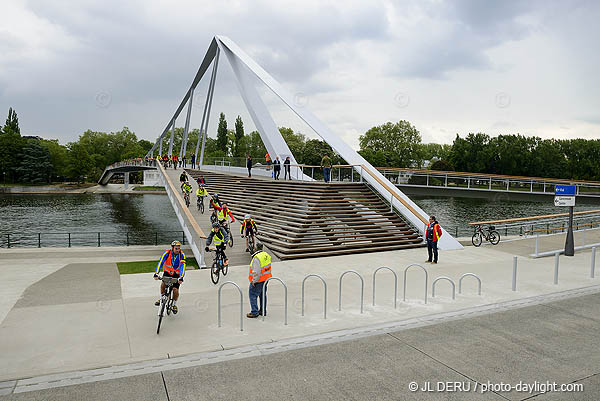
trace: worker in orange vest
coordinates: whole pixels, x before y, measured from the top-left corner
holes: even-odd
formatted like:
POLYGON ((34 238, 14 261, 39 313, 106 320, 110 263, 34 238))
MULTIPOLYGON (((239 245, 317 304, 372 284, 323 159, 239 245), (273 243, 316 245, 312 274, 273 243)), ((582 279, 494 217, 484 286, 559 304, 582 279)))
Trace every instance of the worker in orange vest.
POLYGON ((267 302, 266 295, 267 290, 266 285, 267 280, 272 277, 271 270, 271 257, 267 252, 263 251, 263 244, 258 242, 256 246, 257 250, 252 256, 252 260, 249 269, 249 275, 248 277, 250 282, 249 289, 249 296, 251 308, 251 312, 247 314, 247 318, 255 318, 264 314, 266 317, 266 306, 267 302), (257 298, 260 298, 261 308, 257 304, 257 298), (264 300, 263 297, 263 286, 264 288, 264 300))

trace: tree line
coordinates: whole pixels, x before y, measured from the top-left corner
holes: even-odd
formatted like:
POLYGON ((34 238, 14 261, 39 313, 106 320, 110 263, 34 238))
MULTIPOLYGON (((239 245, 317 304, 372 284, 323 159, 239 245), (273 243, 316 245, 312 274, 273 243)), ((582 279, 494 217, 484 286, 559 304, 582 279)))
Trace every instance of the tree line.
MULTIPOLYGON (((494 137, 481 133, 470 133, 463 138, 458 133, 452 144, 422 143, 420 132, 406 120, 374 126, 359 137, 360 154, 375 167, 425 168, 471 172, 600 181, 600 140, 570 139, 566 140, 544 139, 519 135, 501 135, 494 137)), ((119 131, 107 133, 87 130, 77 140, 64 145, 56 141, 33 136, 21 136, 17 113, 11 108, 5 123, 0 129, 0 171, 4 182, 21 183, 45 183, 67 181, 97 181, 106 166, 121 160, 145 156, 154 144, 138 137, 126 127, 119 131)), ((237 116, 233 128, 229 130, 225 113, 220 113, 216 138, 206 137, 204 161, 212 158, 231 157, 241 160, 249 155, 256 161, 264 161, 266 149, 257 130, 246 135, 241 117, 237 116)), ((326 142, 308 137, 289 128, 280 126, 279 130, 298 163, 318 166, 324 153, 328 153, 334 164, 347 164, 326 142)), ((193 129, 188 133, 187 158, 195 152, 200 133, 199 129, 193 129)), ((173 153, 179 155, 184 128, 175 128, 173 153)), ((168 153, 170 134, 163 141, 163 154, 168 153)), ((154 155, 158 157, 158 148, 154 155)))

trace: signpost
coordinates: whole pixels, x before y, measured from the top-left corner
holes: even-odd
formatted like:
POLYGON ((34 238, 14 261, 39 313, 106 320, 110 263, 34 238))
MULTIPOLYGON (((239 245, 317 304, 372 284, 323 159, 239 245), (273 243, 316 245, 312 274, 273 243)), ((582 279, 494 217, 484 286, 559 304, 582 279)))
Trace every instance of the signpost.
POLYGON ((574 250, 573 221, 573 213, 575 204, 576 192, 576 187, 572 185, 556 185, 554 202, 555 206, 564 207, 562 206, 569 207, 569 224, 566 239, 564 252, 565 256, 574 256, 574 250))

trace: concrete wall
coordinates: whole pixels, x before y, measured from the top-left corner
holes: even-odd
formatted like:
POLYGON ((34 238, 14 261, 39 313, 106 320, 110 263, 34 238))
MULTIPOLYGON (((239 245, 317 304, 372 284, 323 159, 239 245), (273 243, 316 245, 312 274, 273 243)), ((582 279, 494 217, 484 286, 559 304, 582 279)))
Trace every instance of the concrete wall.
POLYGON ((146 186, 163 186, 160 179, 160 175, 158 171, 156 170, 146 170, 144 172, 143 185, 146 186))

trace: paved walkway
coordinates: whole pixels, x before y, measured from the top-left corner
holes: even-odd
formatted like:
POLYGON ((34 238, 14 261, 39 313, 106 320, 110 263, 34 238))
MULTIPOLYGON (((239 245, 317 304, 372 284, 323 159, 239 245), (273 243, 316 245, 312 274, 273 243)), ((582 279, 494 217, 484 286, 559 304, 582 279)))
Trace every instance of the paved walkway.
MULTIPOLYGON (((424 303, 424 274, 417 266, 408 272, 406 302, 402 302, 403 270, 410 263, 422 263, 425 254, 422 249, 277 262, 273 263, 274 275, 284 280, 288 287, 288 326, 284 325, 284 294, 280 283, 269 284, 269 316, 264 320, 243 318, 244 331, 240 331, 239 293, 231 286, 224 287, 222 294, 222 327, 217 326, 217 288, 210 281, 208 270, 189 271, 182 289, 179 314, 164 320, 160 336, 156 335, 156 310, 153 304, 159 290, 151 273, 117 276, 115 262, 121 260, 157 260, 164 247, 130 247, 93 249, 9 250, 1 253, 0 264, 4 267, 19 263, 20 269, 6 269, 3 278, 7 291, 3 299, 0 329, 0 381, 149 360, 165 359, 201 352, 208 353, 326 333, 425 318, 441 313, 456 313, 472 308, 520 300, 529 297, 600 285, 600 278, 590 279, 590 252, 581 252, 572 258, 561 257, 559 284, 553 285, 554 260, 520 258, 516 292, 511 291, 512 255, 490 247, 468 248, 460 251, 442 252, 439 265, 425 265, 429 275, 427 286, 428 302, 424 303), (449 282, 437 282, 436 297, 432 298, 431 284, 434 278, 447 275, 458 285, 459 276, 467 272, 477 273, 483 281, 482 296, 477 295, 476 281, 468 276, 463 283, 463 292, 452 299, 449 282), (394 279, 390 271, 380 271, 377 276, 377 306, 372 305, 372 276, 374 267, 390 266, 399 276, 398 309, 393 306, 394 279), (353 275, 344 276, 342 310, 338 310, 338 278, 347 269, 357 270, 364 278, 364 313, 360 313, 360 280, 353 275), (323 287, 316 278, 307 279, 305 291, 305 317, 301 316, 302 303, 301 286, 304 277, 309 274, 321 274, 328 284, 327 319, 323 319, 323 287)), ((243 291, 243 314, 249 311, 247 291, 247 266, 231 266, 227 279, 236 282, 243 291)))
POLYGON ((441 323, 410 324, 404 329, 376 330, 362 338, 353 339, 351 331, 331 341, 311 341, 280 349, 261 348, 237 350, 237 354, 215 353, 212 360, 199 361, 210 355, 196 355, 186 359, 176 358, 166 361, 152 370, 149 364, 137 366, 137 372, 124 377, 109 379, 124 373, 127 367, 102 369, 92 372, 0 383, 0 393, 8 394, 5 400, 55 400, 74 399, 91 401, 108 399, 145 400, 232 400, 239 399, 282 400, 428 400, 432 399, 491 400, 597 400, 600 392, 600 340, 597 334, 600 327, 600 293, 588 295, 511 310, 463 319, 440 317, 441 323), (571 392, 542 392, 540 385, 550 382, 569 385, 571 392), (515 386, 519 384, 539 385, 531 391, 507 391, 506 385, 515 386), (469 391, 444 390, 457 383, 469 391), (420 388, 429 388, 434 391, 408 390, 415 383, 420 388), (71 385, 91 375, 88 383, 71 385))

